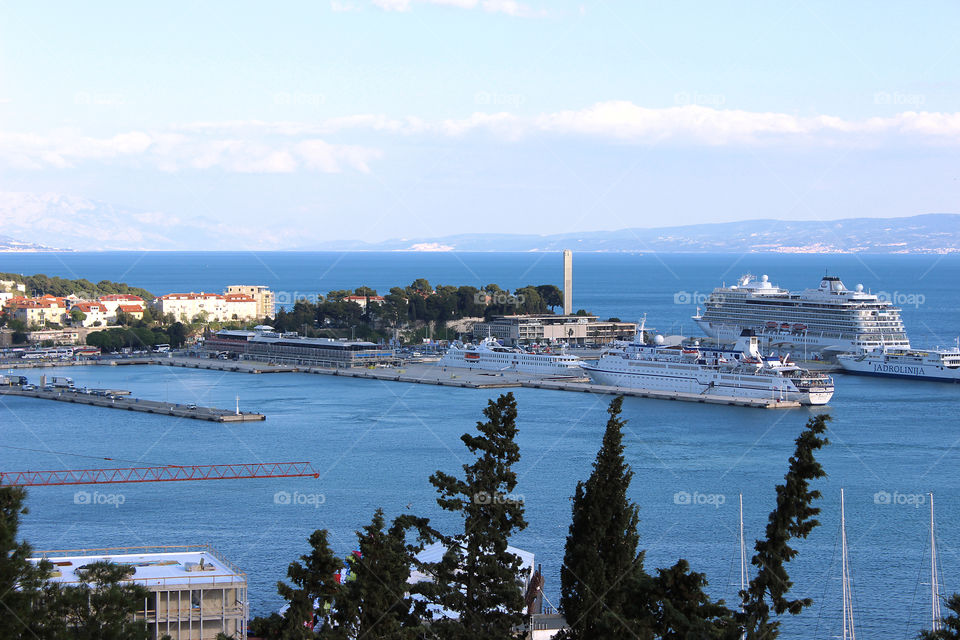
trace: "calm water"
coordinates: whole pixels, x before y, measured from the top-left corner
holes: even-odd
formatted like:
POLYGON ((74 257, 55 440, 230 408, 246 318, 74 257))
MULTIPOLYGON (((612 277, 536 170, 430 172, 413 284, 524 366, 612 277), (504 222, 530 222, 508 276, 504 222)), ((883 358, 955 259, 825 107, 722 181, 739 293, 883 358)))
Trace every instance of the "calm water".
MULTIPOLYGON (((426 477, 437 468, 454 473, 468 458, 457 436, 474 425, 491 393, 293 374, 259 376, 162 368, 88 367, 65 370, 78 384, 126 388, 143 397, 230 407, 238 394, 243 408, 266 412, 266 423, 230 426, 18 399, 0 402, 0 444, 59 453, 0 448, 0 469, 56 469, 151 463, 200 464, 255 461, 311 460, 322 478, 79 487, 119 506, 74 504, 75 487, 33 488, 23 534, 38 548, 212 543, 249 573, 254 612, 263 613, 280 606, 274 586, 314 528, 328 528, 340 554, 354 547, 354 533, 381 505, 390 516, 410 511, 444 520, 426 477), (299 496, 301 504, 275 504, 277 491, 299 496)), ((848 533, 859 627, 862 637, 911 638, 929 619, 929 537, 926 492, 936 493, 938 542, 946 592, 960 590, 957 400, 960 387, 931 383, 908 383, 840 376, 832 413, 831 444, 820 457, 830 477, 816 484, 823 492, 821 522, 789 568, 796 596, 813 596, 816 604, 801 616, 785 621, 784 638, 832 638, 840 632, 839 488, 846 488, 848 533)), ((714 596, 732 599, 738 587, 737 494, 743 492, 747 540, 760 536, 797 434, 811 413, 806 410, 764 411, 627 398, 627 454, 636 474, 630 496, 641 505, 641 533, 650 571, 685 556, 696 570, 707 573, 714 596), (713 504, 677 505, 675 495, 685 491, 713 504)), ((576 254, 574 304, 605 316, 640 317, 661 329, 692 332, 696 295, 745 272, 768 273, 775 282, 793 288, 816 285, 825 268, 853 283, 900 296, 911 339, 921 345, 948 344, 959 332, 957 287, 960 259, 935 257, 604 255, 576 254)), ((127 254, 0 255, 0 271, 121 280, 161 293, 182 290, 221 290, 225 284, 260 283, 285 292, 313 293, 365 284, 382 290, 426 276, 432 283, 515 286, 559 281, 560 256, 529 254, 127 254)), ((571 495, 577 480, 586 476, 601 439, 607 397, 518 389, 522 459, 519 470, 530 525, 513 543, 534 552, 546 571, 548 597, 555 602, 571 495)))

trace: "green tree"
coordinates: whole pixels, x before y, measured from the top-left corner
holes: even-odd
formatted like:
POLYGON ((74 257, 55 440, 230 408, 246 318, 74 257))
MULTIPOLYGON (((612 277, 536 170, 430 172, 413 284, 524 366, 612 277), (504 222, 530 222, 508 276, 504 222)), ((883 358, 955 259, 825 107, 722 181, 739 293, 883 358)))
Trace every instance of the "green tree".
POLYGON ((71 319, 71 324, 81 325, 87 317, 83 311, 78 308, 74 307, 69 311, 69 315, 71 319))
POLYGON ((752 563, 759 569, 743 594, 743 613, 739 616, 749 640, 765 640, 778 637, 780 622, 771 616, 787 613, 797 615, 812 604, 812 598, 787 599, 787 594, 793 585, 785 567, 799 552, 789 545, 792 538, 806 538, 819 523, 815 518, 821 511, 812 503, 820 497, 820 491, 810 489, 810 481, 826 476, 821 465, 815 458, 815 452, 830 442, 822 435, 831 416, 822 414, 809 419, 805 429, 795 441, 795 448, 784 483, 776 486, 776 506, 769 516, 765 539, 756 541, 752 563))
POLYGON ((461 439, 476 459, 473 463, 463 465, 464 480, 438 471, 429 478, 440 494, 436 501, 442 509, 460 514, 463 519, 463 533, 440 538, 448 549, 443 559, 431 568, 436 580, 425 590, 430 601, 457 615, 456 619, 446 618, 434 622, 430 628, 442 638, 461 638, 473 640, 500 640, 511 637, 511 630, 523 621, 524 600, 519 579, 521 560, 507 550, 510 535, 526 527, 523 503, 513 495, 517 482, 513 467, 521 457, 516 441, 516 404, 512 392, 490 401, 483 412, 488 421, 476 423, 480 435, 463 434, 461 439))
POLYGON ((333 637, 345 639, 368 638, 382 640, 411 640, 418 637, 423 628, 413 611, 413 600, 409 594, 408 580, 413 560, 413 554, 421 548, 413 549, 406 544, 406 528, 398 519, 386 530, 382 508, 375 512, 371 523, 358 533, 359 553, 349 556, 352 577, 342 589, 336 600, 333 617, 336 629, 333 637))
POLYGON ((29 543, 17 540, 21 516, 29 511, 25 508, 26 491, 19 487, 0 487, 0 637, 12 640, 55 637, 58 620, 49 615, 49 610, 59 598, 59 589, 48 582, 52 572, 52 565, 46 560, 36 563, 27 560, 33 554, 29 543))
POLYGON ((287 574, 292 586, 282 582, 278 583, 278 593, 287 600, 289 607, 285 613, 281 637, 285 640, 313 638, 315 632, 327 632, 329 628, 329 613, 340 588, 335 576, 336 572, 341 568, 341 562, 330 549, 327 530, 316 530, 309 538, 311 549, 310 554, 301 556, 301 562, 295 561, 289 565, 287 574))
POLYGON ((77 640, 146 640, 150 637, 144 619, 134 620, 134 614, 143 609, 144 601, 149 597, 149 590, 142 585, 126 582, 135 572, 135 568, 106 561, 96 561, 74 571, 81 584, 63 590, 64 606, 70 637, 77 640))
POLYGON ((954 593, 946 602, 946 607, 951 614, 941 619, 943 627, 937 631, 923 630, 918 635, 918 640, 960 640, 960 594, 954 593))
POLYGON ((369 297, 378 295, 376 290, 366 286, 360 286, 354 290, 354 295, 361 296, 365 296, 369 297))
POLYGON ((608 409, 609 416, 602 443, 589 478, 578 483, 573 499, 572 514, 561 573, 561 590, 560 607, 571 630, 567 637, 588 640, 620 636, 628 633, 625 612, 630 595, 627 586, 642 585, 647 577, 643 568, 644 553, 637 551, 639 539, 637 528, 639 518, 638 507, 626 497, 633 474, 623 455, 622 430, 625 423, 620 417, 623 397, 615 397, 608 409))

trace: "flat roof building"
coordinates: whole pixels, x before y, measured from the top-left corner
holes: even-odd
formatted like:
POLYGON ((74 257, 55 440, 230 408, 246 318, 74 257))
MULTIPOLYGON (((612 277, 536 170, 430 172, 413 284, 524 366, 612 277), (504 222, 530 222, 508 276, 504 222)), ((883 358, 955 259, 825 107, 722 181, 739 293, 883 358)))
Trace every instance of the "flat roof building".
POLYGON ((539 314, 541 315, 512 315, 495 317, 487 321, 474 324, 472 330, 474 341, 490 336, 496 338, 507 346, 526 345, 538 343, 565 343, 571 345, 604 345, 616 340, 630 340, 636 335, 637 324, 632 322, 602 321, 596 316, 564 315, 539 314))
POLYGON ((392 349, 364 341, 303 337, 294 332, 283 333, 268 331, 222 330, 204 336, 204 350, 233 353, 251 359, 286 364, 332 367, 364 366, 393 360, 395 355, 392 349))
POLYGON ((46 551, 29 560, 36 562, 43 558, 53 563, 55 571, 51 580, 66 586, 80 584, 76 570, 99 560, 132 567, 136 571, 129 581, 145 586, 151 593, 133 619, 145 621, 152 638, 160 638, 167 634, 175 640, 214 640, 219 632, 235 638, 245 638, 249 609, 246 575, 211 547, 210 546, 139 547, 46 551))

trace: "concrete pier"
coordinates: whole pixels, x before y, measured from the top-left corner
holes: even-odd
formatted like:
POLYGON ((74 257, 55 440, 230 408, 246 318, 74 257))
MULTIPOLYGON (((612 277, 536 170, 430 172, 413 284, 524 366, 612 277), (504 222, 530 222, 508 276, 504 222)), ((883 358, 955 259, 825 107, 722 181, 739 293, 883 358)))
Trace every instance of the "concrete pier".
POLYGON ((26 397, 88 405, 106 408, 124 410, 225 423, 257 421, 264 421, 267 417, 263 414, 242 412, 238 414, 232 411, 188 404, 178 404, 133 398, 122 394, 127 392, 122 391, 114 392, 109 395, 95 395, 68 388, 39 387, 32 390, 24 390, 17 386, 0 387, 0 395, 26 397))

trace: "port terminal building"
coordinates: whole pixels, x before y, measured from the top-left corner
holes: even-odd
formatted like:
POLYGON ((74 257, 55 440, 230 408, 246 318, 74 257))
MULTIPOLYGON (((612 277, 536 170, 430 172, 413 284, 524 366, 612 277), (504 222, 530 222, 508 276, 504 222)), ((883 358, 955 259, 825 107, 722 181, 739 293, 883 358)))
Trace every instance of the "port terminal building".
POLYGON ((511 346, 548 343, 588 346, 606 345, 616 340, 632 340, 637 332, 637 324, 632 322, 602 321, 596 316, 586 315, 515 315, 497 316, 487 321, 475 323, 472 329, 473 340, 480 340, 489 336, 497 339, 506 346, 511 346))
POLYGON ((206 545, 167 547, 131 547, 40 552, 38 556, 30 559, 33 563, 45 559, 53 564, 54 573, 50 579, 66 587, 79 585, 76 570, 94 562, 105 561, 132 567, 135 572, 128 581, 147 587, 149 594, 133 618, 144 622, 152 639, 168 635, 175 640, 213 640, 221 633, 233 638, 246 638, 249 609, 246 575, 214 549, 206 545))
POLYGON ((371 342, 354 340, 337 340, 325 338, 309 338, 300 336, 295 332, 250 331, 242 330, 222 330, 205 335, 203 349, 208 352, 236 354, 238 358, 293 365, 327 367, 344 367, 365 366, 393 362, 397 359, 394 350, 371 342))

